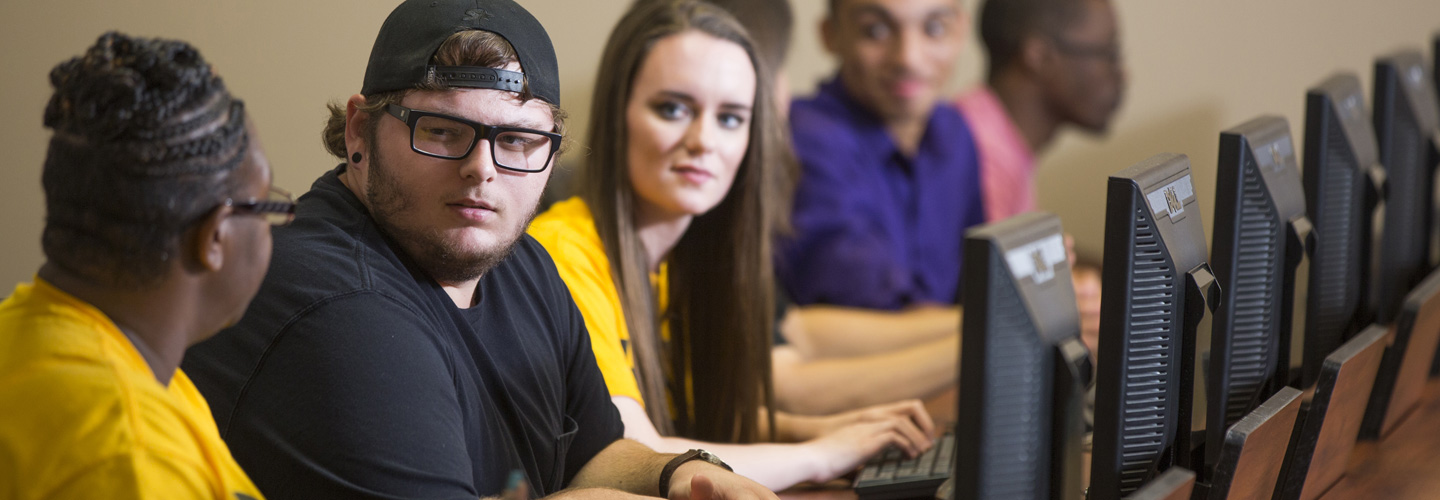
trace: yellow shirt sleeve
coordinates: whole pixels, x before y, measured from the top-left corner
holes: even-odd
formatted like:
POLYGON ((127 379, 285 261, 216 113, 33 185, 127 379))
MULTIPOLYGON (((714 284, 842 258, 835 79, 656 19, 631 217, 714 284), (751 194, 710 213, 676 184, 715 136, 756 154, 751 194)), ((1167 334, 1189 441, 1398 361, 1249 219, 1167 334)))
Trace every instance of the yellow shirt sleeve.
POLYGON ((0 499, 17 498, 214 499, 237 500, 261 499, 259 491, 235 462, 219 433, 207 404, 182 370, 177 370, 167 386, 160 385, 137 350, 102 312, 38 280, 36 286, 22 286, 0 306, 0 499))
MULTIPOLYGON (((0 443, 22 457, 18 468, 6 467, 0 458, 0 483, 20 486, 19 498, 81 499, 98 498, 131 499, 258 499, 263 497, 231 457, 205 407, 192 405, 200 396, 178 370, 169 388, 140 388, 106 379, 99 370, 71 367, 72 372, 31 377, 22 385, 0 385, 0 399, 27 401, 26 406, 44 410, 6 412, 0 419, 0 443)), ((6 498, 4 486, 0 486, 0 498, 6 498)), ((135 381, 154 384, 154 379, 135 381)))
POLYGON ((74 475, 46 494, 45 498, 58 500, 71 499, 80 500, 101 497, 120 500, 131 499, 210 499, 215 498, 238 499, 243 497, 220 494, 207 478, 207 472, 182 461, 177 461, 152 453, 140 453, 133 455, 119 455, 68 471, 74 475))
POLYGON ((528 232, 548 250, 584 319, 597 363, 612 396, 630 397, 644 405, 635 375, 633 353, 630 348, 628 330, 619 296, 612 277, 610 264, 595 229, 590 212, 577 197, 557 204, 536 218, 528 232))

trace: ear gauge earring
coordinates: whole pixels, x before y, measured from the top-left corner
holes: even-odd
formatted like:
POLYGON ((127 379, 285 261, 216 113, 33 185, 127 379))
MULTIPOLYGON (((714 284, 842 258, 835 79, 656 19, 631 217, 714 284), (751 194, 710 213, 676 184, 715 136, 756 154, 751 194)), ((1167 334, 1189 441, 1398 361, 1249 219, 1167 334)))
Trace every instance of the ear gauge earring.
POLYGON ((354 163, 358 164, 362 160, 362 156, 360 152, 356 152, 351 155, 351 159, 352 163, 354 163))

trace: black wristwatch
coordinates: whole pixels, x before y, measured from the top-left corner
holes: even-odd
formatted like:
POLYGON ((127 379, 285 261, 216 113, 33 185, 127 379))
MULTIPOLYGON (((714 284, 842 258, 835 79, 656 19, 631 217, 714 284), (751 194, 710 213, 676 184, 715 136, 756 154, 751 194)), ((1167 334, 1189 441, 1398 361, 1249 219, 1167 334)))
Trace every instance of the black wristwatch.
POLYGON ((717 466, 733 473, 733 469, 714 455, 709 452, 702 449, 692 449, 687 452, 677 456, 665 465, 661 472, 659 479, 659 494, 663 497, 668 497, 670 479, 675 471, 681 465, 687 462, 698 460, 717 466))

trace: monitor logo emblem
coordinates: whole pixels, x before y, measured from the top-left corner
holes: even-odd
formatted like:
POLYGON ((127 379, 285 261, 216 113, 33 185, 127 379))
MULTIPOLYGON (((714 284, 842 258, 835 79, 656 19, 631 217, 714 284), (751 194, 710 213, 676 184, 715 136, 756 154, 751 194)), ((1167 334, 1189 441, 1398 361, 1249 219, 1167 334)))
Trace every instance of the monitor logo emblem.
POLYGON ((1005 260, 1016 280, 1031 279, 1035 285, 1042 285, 1051 281, 1056 275, 1058 267, 1065 264, 1067 256, 1063 236, 1057 232, 1030 243, 1005 251, 1005 260))
POLYGON ((1354 120, 1358 115, 1360 111, 1360 107, 1359 96, 1352 95, 1345 100, 1345 110, 1354 120))
POLYGON ((1166 185, 1149 191, 1145 197, 1152 214, 1157 217, 1168 215, 1172 220, 1176 220, 1184 214, 1185 210, 1184 201, 1194 196, 1193 184, 1189 175, 1185 175, 1181 178, 1166 185))
POLYGON ((1043 283, 1048 281, 1054 277, 1054 269, 1044 255, 1043 249, 1037 247, 1031 253, 1031 257, 1034 264, 1035 271, 1033 278, 1036 283, 1043 283))
POLYGON ((1167 186, 1164 190, 1164 195, 1166 203, 1167 212, 1172 218, 1179 214, 1183 213, 1183 205, 1181 202, 1175 186, 1167 186))

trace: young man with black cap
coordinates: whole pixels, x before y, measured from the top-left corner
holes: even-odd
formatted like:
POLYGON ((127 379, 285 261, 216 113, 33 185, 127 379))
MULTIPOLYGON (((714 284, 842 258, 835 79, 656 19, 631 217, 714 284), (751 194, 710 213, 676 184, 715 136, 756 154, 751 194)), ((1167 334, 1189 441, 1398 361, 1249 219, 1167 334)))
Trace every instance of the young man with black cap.
POLYGON ((622 425, 596 366, 582 319, 546 252, 523 232, 536 207, 560 147, 563 124, 554 50, 540 23, 511 0, 409 0, 395 9, 380 28, 361 92, 333 111, 324 135, 329 150, 347 161, 317 180, 301 201, 294 226, 275 234, 275 261, 257 299, 239 324, 191 350, 187 362, 237 460, 270 498, 472 498, 499 494, 522 476, 537 494, 619 495, 623 492, 681 498, 774 498, 764 487, 725 470, 715 457, 698 451, 677 456, 658 454, 622 437, 622 425))

